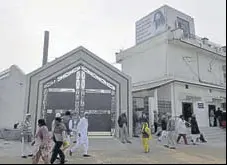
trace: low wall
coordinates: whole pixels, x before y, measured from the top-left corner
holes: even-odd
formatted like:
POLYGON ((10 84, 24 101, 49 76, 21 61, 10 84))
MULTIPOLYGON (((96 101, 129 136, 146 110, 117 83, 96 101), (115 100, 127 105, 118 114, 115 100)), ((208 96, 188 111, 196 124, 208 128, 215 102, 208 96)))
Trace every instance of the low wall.
POLYGON ((0 129, 0 139, 10 140, 17 141, 21 139, 20 136, 21 138, 21 131, 18 129, 0 129))

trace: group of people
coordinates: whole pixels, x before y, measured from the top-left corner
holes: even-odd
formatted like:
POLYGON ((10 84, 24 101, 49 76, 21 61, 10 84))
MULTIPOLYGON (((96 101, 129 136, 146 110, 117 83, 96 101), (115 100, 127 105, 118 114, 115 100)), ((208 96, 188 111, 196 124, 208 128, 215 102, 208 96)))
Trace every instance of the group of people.
MULTIPOLYGON (((191 142, 194 145, 196 145, 198 141, 205 143, 206 141, 204 136, 202 132, 200 132, 198 124, 196 118, 195 114, 193 114, 189 121, 184 120, 183 114, 177 117, 172 116, 170 113, 163 114, 161 115, 154 111, 154 122, 153 127, 149 128, 148 121, 149 121, 146 117, 142 115, 143 120, 137 120, 135 113, 133 117, 133 122, 137 122, 139 121, 142 123, 142 127, 140 131, 142 139, 142 144, 144 148, 145 153, 149 152, 149 142, 148 142, 152 137, 152 133, 154 133, 157 137, 158 135, 158 141, 163 143, 164 146, 171 149, 176 149, 176 144, 180 143, 181 138, 183 138, 185 145, 187 145, 191 142)), ((133 124, 134 128, 134 137, 139 137, 136 131, 135 132, 135 127, 138 126, 134 123, 133 124)))
POLYGON ((38 125, 36 133, 33 139, 32 135, 31 122, 31 115, 27 113, 24 121, 21 126, 22 154, 22 158, 27 158, 28 156, 32 157, 33 164, 38 164, 41 157, 45 164, 51 163, 52 164, 58 159, 60 160, 60 164, 64 164, 66 160, 65 159, 65 152, 68 151, 70 156, 82 145, 84 149, 83 157, 89 157, 88 152, 88 113, 85 113, 80 116, 72 115, 68 110, 63 117, 60 113, 56 114, 55 118, 52 123, 51 129, 52 129, 50 134, 49 132, 44 119, 38 119, 38 125), (71 140, 73 136, 76 139, 71 140), (76 143, 75 146, 71 144, 76 143))
POLYGON ((172 115, 171 114, 167 114, 162 116, 161 123, 160 122, 161 130, 158 132, 156 132, 156 135, 159 136, 158 141, 166 143, 163 145, 171 149, 175 149, 176 147, 176 143, 179 143, 181 138, 182 137, 186 146, 187 145, 189 144, 189 139, 192 143, 192 144, 196 145, 198 141, 205 142, 207 142, 206 141, 203 134, 200 132, 196 118, 197 117, 193 114, 191 118, 188 122, 184 120, 183 114, 178 117, 172 117, 172 115))
MULTIPOLYGON (((65 164, 65 152, 68 151, 70 156, 82 145, 84 149, 83 157, 89 157, 88 152, 88 113, 85 112, 80 118, 78 115, 72 115, 68 110, 63 117, 60 113, 56 114, 55 118, 52 123, 51 130, 51 135, 49 132, 44 119, 39 119, 37 131, 33 140, 31 125, 31 114, 26 114, 25 120, 22 125, 22 158, 27 158, 27 156, 32 156, 33 164, 37 164, 41 156, 44 162, 53 164, 56 160, 58 158, 61 164, 65 164), (34 146, 32 151, 31 146, 34 146), (73 136, 75 139, 71 140, 73 136), (76 143, 74 146, 71 144, 76 143)), ((176 149, 176 143, 180 142, 182 136, 185 144, 188 145, 188 139, 195 145, 198 140, 202 142, 206 142, 206 141, 203 135, 200 131, 196 120, 196 116, 192 115, 190 121, 185 121, 183 115, 181 115, 178 117, 174 117, 168 113, 164 115, 160 118, 157 114, 157 112, 154 112, 154 132, 158 136, 158 141, 163 142, 165 147, 172 149, 176 149), (189 128, 191 129, 190 133, 188 132, 189 128), (157 131, 160 126, 161 130, 157 131)), ((128 137, 128 121, 126 113, 122 113, 118 119, 118 124, 120 131, 120 139, 122 143, 131 143, 128 137)), ((152 133, 149 127, 148 120, 143 120, 142 123, 141 133, 142 135, 142 143, 145 153, 148 153, 150 150, 149 145, 149 141, 152 137, 152 133)))
POLYGON ((209 118, 210 126, 213 127, 217 126, 220 127, 222 126, 222 123, 223 113, 219 107, 218 108, 216 111, 212 109, 210 111, 209 118))
MULTIPOLYGON (((150 150, 149 139, 150 141, 152 137, 151 135, 151 131, 148 124, 148 120, 145 115, 144 113, 143 117, 142 124, 141 134, 142 132, 142 143, 144 150, 145 153, 148 153, 150 150)), ((120 138, 122 143, 128 142, 126 143, 132 143, 128 138, 128 131, 127 118, 126 113, 123 113, 119 116, 118 121, 118 125, 120 129, 120 138)))

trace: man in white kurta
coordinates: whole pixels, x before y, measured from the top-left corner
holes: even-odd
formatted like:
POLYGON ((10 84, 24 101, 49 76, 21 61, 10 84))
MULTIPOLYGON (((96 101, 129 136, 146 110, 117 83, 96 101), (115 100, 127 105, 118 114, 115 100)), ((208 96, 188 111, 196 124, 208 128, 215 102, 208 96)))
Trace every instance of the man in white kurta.
POLYGON ((89 157, 91 155, 88 155, 88 113, 86 113, 85 112, 84 117, 81 118, 78 124, 77 128, 78 132, 78 136, 77 140, 76 145, 71 148, 70 151, 70 156, 72 156, 72 153, 76 151, 80 146, 83 146, 84 150, 83 156, 85 157, 89 157))
POLYGON ((187 145, 188 144, 186 135, 187 135, 186 121, 184 119, 183 115, 180 115, 179 119, 177 121, 177 126, 176 130, 178 134, 177 142, 178 144, 181 138, 182 137, 183 137, 185 145, 186 144, 187 145))

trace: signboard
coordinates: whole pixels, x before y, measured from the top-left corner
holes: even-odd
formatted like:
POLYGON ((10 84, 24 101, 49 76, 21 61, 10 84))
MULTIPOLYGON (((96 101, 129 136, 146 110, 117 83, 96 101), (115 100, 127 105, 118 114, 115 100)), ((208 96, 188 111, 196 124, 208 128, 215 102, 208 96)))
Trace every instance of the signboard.
POLYGON ((201 102, 197 103, 199 109, 204 109, 204 103, 199 103, 201 102))
POLYGON ((166 16, 164 8, 161 8, 155 11, 143 18, 136 22, 136 44, 138 44, 160 33, 166 30, 167 25, 166 22, 166 16))
POLYGON ((196 105, 194 112, 196 116, 197 120, 199 126, 203 127, 207 127, 208 125, 208 112, 205 108, 205 103, 202 101, 198 101, 196 102, 195 103, 195 107, 196 105))

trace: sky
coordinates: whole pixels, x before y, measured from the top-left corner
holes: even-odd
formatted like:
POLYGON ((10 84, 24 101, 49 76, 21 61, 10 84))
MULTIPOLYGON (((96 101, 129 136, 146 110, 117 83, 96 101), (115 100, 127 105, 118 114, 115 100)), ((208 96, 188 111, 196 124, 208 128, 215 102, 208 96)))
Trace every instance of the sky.
POLYGON ((33 71, 42 65, 42 59, 44 32, 46 30, 50 31, 49 52, 48 62, 58 57, 63 55, 79 46, 83 46, 106 61, 120 68, 115 62, 115 53, 122 49, 126 49, 135 45, 135 22, 158 8, 165 4, 170 6, 180 11, 189 15, 194 18, 195 24, 196 35, 203 37, 208 37, 211 41, 222 45, 226 45, 226 0, 0 0, 0 71, 8 68, 12 65, 17 65, 26 73, 33 71))

